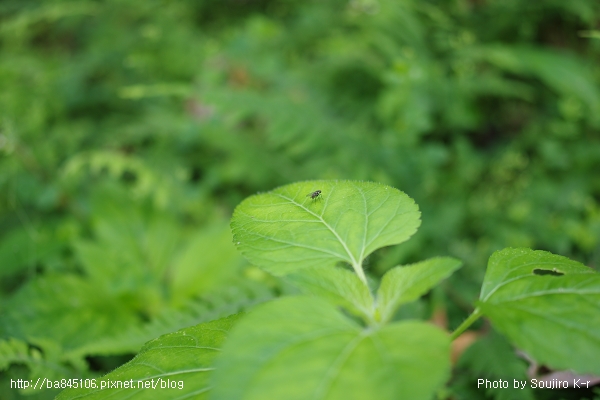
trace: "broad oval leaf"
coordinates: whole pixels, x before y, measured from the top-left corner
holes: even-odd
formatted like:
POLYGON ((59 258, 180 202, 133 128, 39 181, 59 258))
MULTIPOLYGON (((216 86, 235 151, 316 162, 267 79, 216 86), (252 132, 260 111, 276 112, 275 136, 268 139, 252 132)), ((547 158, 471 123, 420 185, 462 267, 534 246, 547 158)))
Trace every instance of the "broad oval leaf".
POLYGON ((379 248, 403 242, 415 233, 420 223, 420 213, 414 201, 401 191, 379 183, 352 181, 306 181, 283 186, 269 192, 252 196, 244 200, 235 210, 231 224, 235 242, 243 254, 253 263, 277 275, 283 275, 305 267, 333 265, 343 261, 351 265, 362 276, 361 262, 371 253, 379 248), (318 196, 312 195, 317 191, 321 191, 318 196))
POLYGON ((413 400, 430 399, 436 391, 448 379, 450 368, 449 353, 450 343, 448 335, 432 325, 414 321, 364 328, 338 311, 333 305, 321 299, 301 296, 285 298, 265 304, 256 308, 234 328, 216 363, 211 400, 243 399, 248 400, 278 399, 295 400, 352 400, 375 399, 384 400, 409 399, 413 400))
POLYGON ((180 399, 184 398, 205 399, 210 388, 208 384, 210 374, 213 370, 213 360, 220 350, 221 345, 234 322, 239 318, 240 314, 188 328, 162 336, 146 344, 134 359, 101 378, 91 381, 82 380, 88 385, 94 383, 97 387, 69 389, 62 391, 56 400, 93 399, 131 400, 152 399, 180 399), (102 382, 108 385, 108 388, 100 389, 102 382), (120 387, 110 387, 111 383, 120 387), (127 387, 122 386, 126 383, 127 387))
POLYGON ((582 373, 600 374, 600 290, 600 274, 595 273, 592 269, 572 260, 546 252, 527 249, 506 249, 494 253, 490 259, 481 294, 479 307, 498 330, 507 336, 519 347, 528 353, 539 362, 555 368, 575 370, 582 373))

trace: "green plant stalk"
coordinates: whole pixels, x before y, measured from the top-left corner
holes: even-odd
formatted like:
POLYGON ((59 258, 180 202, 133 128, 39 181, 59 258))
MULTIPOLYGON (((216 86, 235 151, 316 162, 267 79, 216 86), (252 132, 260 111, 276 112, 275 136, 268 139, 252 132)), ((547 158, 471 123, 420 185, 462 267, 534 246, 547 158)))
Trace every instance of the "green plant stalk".
POLYGON ((361 264, 357 263, 353 263, 352 266, 354 270, 363 283, 368 287, 368 284, 366 276, 362 267, 361 264))
POLYGON ((482 316, 482 314, 479 308, 476 308, 465 321, 463 321, 459 327, 457 327, 451 335, 451 340, 454 340, 459 336, 471 325, 478 319, 482 316))
MULTIPOLYGON (((352 263, 352 267, 355 272, 367 288, 371 294, 371 298, 374 296, 369 287, 368 282, 361 263, 352 263)), ((364 315, 368 318, 364 321, 370 326, 378 325, 379 317, 380 316, 376 315, 377 311, 377 306, 376 308, 375 302, 372 302, 372 307, 369 313, 364 315)))

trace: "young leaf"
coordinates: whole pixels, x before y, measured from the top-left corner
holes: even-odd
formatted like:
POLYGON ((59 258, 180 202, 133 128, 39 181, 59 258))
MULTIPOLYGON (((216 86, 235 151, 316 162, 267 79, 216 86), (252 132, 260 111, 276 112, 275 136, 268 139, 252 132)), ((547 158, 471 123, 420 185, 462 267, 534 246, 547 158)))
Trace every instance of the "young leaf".
POLYGON ((213 400, 243 399, 248 400, 277 399, 296 400, 409 399, 414 400, 429 399, 449 376, 449 337, 433 325, 414 321, 364 328, 342 314, 331 304, 321 299, 301 296, 284 298, 257 307, 233 330, 217 362, 213 382, 214 390, 211 394, 213 400))
POLYGON ((600 276, 591 269, 574 261, 542 251, 535 251, 527 249, 507 249, 494 253, 490 259, 480 298, 480 310, 488 316, 496 328, 539 362, 555 368, 573 369, 579 372, 600 374, 600 281, 600 276))
POLYGON ((328 300, 334 304, 339 305, 345 308, 356 315, 361 316, 367 321, 373 321, 374 309, 374 301, 368 287, 352 272, 341 268, 330 268, 310 267, 289 275, 286 279, 307 293, 313 294, 328 300))
POLYGON ((420 212, 412 199, 398 190, 379 183, 351 181, 306 181, 283 186, 272 191, 247 198, 235 210, 231 224, 235 242, 243 254, 253 263, 277 275, 284 275, 302 268, 314 266, 333 266, 342 261, 350 264, 362 280, 366 282, 361 262, 371 253, 379 248, 403 242, 414 234, 420 223, 420 212), (314 195, 319 189, 320 195, 314 195))
POLYGON ((389 321, 392 317, 399 305, 410 302, 415 300, 424 294, 439 282, 449 276, 457 269, 461 266, 461 262, 456 259, 448 257, 440 257, 427 260, 411 265, 395 267, 389 271, 383 276, 382 281, 377 293, 378 310, 381 321, 389 321))
POLYGON ((87 399, 85 400, 109 398, 115 400, 124 399, 180 399, 185 398, 204 399, 210 388, 208 384, 209 374, 214 370, 213 361, 233 323, 239 318, 238 314, 226 318, 202 324, 162 336, 146 344, 133 360, 101 378, 95 380, 96 388, 86 388, 68 389, 60 393, 56 400, 87 399), (126 388, 101 388, 102 382, 122 384, 126 381, 132 385, 126 388))

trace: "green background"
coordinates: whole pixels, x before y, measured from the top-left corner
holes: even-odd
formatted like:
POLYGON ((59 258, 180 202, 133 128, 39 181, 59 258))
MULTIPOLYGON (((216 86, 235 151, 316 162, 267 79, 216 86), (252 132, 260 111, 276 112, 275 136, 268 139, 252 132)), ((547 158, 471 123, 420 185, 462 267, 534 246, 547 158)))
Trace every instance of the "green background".
MULTIPOLYGON (((231 243, 228 222, 234 207, 249 195, 303 179, 366 179, 397 187, 414 199, 422 211, 422 227, 410 241, 375 253, 367 261, 366 272, 375 281, 389 268, 435 256, 454 256, 465 264, 449 281, 405 314, 427 318, 436 310, 444 309, 452 329, 473 309, 491 252, 508 246, 544 249, 598 268, 600 254, 600 3, 588 0, 444 0, 287 1, 283 0, 187 0, 23 1, 7 0, 0 2, 0 365, 0 398, 19 398, 24 394, 10 387, 10 379, 100 376, 131 358, 147 339, 233 313, 290 290, 285 284, 244 262, 231 243)), ((519 360, 505 360, 506 369, 477 360, 474 350, 458 363, 463 377, 450 383, 461 396, 484 396, 468 385, 471 378, 509 376, 524 368, 519 360)), ((505 344, 494 335, 479 347, 502 355, 505 344)), ((51 398, 57 393, 48 391, 28 398, 51 398)), ((503 395, 492 391, 484 395, 494 399, 503 395)))

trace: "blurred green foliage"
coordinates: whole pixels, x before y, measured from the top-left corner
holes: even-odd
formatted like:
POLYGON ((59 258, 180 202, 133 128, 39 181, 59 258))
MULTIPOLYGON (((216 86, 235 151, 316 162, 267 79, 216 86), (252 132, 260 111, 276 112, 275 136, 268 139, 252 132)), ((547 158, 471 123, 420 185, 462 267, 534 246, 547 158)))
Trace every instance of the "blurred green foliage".
POLYGON ((49 376, 78 377, 104 373, 135 353, 146 340, 177 329, 238 311, 287 289, 263 273, 246 265, 231 245, 227 225, 233 207, 249 194, 301 179, 366 179, 398 187, 415 199, 423 211, 423 226, 412 241, 380 252, 371 258, 368 271, 375 278, 391 267, 439 255, 452 255, 466 264, 434 299, 448 310, 451 326, 457 326, 478 294, 486 260, 493 251, 508 246, 531 247, 565 255, 597 268, 600 260, 600 3, 587 0, 548 0, 529 2, 514 0, 309 0, 133 1, 4 0, 0 5, 0 336, 0 368, 8 372, 0 380, 2 397, 12 399, 20 393, 7 388, 11 378, 49 376))

